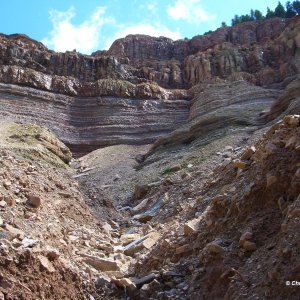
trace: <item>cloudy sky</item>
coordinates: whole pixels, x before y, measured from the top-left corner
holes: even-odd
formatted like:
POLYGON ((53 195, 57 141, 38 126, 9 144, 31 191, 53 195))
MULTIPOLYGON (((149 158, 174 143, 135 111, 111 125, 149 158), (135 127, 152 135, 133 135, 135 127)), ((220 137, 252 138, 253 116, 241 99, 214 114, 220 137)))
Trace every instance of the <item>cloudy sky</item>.
POLYGON ((47 47, 56 51, 76 50, 83 53, 89 54, 96 50, 107 49, 115 39, 131 34, 145 34, 153 36, 165 36, 173 39, 190 38, 194 36, 219 27, 224 20, 228 25, 235 14, 247 14, 252 8, 261 10, 265 15, 267 6, 273 9, 277 5, 278 1, 269 0, 265 1, 261 0, 244 1, 238 0, 221 0, 217 1, 209 0, 1 0, 0 5, 1 12, 0 25, 0 32, 5 34, 22 33, 44 43, 47 47))

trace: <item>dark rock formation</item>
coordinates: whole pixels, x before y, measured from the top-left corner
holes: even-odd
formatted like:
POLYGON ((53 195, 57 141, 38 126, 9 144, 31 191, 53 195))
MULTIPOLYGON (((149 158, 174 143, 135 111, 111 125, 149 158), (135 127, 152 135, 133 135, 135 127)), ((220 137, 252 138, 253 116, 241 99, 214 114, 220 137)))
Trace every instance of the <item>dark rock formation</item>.
POLYGON ((264 117, 266 121, 271 121, 275 119, 279 120, 277 119, 283 118, 284 114, 299 114, 300 112, 300 77, 299 74, 295 80, 294 80, 289 84, 287 86, 283 93, 276 100, 273 104, 271 108, 263 117, 264 117))

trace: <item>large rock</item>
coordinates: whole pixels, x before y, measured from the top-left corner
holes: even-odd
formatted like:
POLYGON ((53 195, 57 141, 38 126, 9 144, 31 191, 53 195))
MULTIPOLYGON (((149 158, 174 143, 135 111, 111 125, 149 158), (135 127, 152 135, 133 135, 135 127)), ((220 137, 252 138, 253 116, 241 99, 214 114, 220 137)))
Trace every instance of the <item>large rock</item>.
POLYGON ((55 272, 55 269, 53 265, 48 259, 48 258, 42 255, 38 255, 38 258, 42 267, 50 273, 51 273, 55 272))
POLYGON ((197 232, 198 230, 199 225, 200 221, 200 218, 195 218, 197 219, 193 219, 185 223, 183 228, 184 232, 184 235, 188 235, 187 236, 197 232))
POLYGON ((150 232, 150 233, 132 242, 125 247, 124 248, 123 250, 126 255, 130 256, 134 256, 134 254, 144 249, 148 249, 148 250, 154 246, 158 240, 160 236, 161 235, 157 232, 150 232))
POLYGON ((98 257, 92 256, 88 255, 90 256, 85 257, 84 260, 85 262, 93 267, 98 270, 103 271, 119 271, 120 269, 120 268, 117 262, 112 260, 98 257))
POLYGON ((29 194, 27 197, 28 201, 27 199, 27 203, 35 208, 37 208, 41 206, 42 202, 41 197, 40 197, 37 195, 33 194, 29 194))

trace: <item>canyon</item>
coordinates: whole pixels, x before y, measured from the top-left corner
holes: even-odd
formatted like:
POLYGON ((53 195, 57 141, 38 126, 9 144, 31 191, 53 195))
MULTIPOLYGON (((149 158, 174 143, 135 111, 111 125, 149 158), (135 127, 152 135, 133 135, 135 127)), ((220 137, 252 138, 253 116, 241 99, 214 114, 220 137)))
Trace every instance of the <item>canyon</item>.
MULTIPOLYGON (((185 124, 189 120, 196 119, 207 112, 228 115, 233 114, 235 119, 245 112, 253 116, 243 116, 237 123, 254 123, 259 112, 268 109, 283 88, 293 81, 299 72, 299 18, 283 19, 278 18, 221 28, 211 34, 195 37, 190 40, 173 41, 166 38, 155 38, 141 35, 131 36, 115 41, 109 50, 95 52, 92 56, 84 55, 76 52, 56 53, 48 49, 43 45, 23 35, 0 36, 0 68, 1 117, 20 122, 34 122, 48 127, 79 156, 100 147, 117 144, 144 144, 151 143, 185 124), (238 93, 236 100, 229 104, 227 98, 202 105, 202 92, 210 93, 210 89, 206 84, 220 85, 219 92, 238 93), (251 103, 246 110, 240 102, 251 103), (250 105, 256 101, 257 106, 250 105), (40 114, 44 116, 41 121, 40 114)), ((228 117, 228 124, 234 123, 232 118, 228 117)))
POLYGON ((287 286, 284 282, 300 280, 298 249, 300 239, 297 229, 299 224, 300 176, 300 16, 289 19, 275 18, 222 27, 211 33, 187 39, 174 41, 168 38, 132 35, 116 40, 109 49, 87 55, 72 51, 58 54, 24 34, 0 35, 0 235, 0 299, 160 299, 299 299, 300 292, 297 286, 287 286))

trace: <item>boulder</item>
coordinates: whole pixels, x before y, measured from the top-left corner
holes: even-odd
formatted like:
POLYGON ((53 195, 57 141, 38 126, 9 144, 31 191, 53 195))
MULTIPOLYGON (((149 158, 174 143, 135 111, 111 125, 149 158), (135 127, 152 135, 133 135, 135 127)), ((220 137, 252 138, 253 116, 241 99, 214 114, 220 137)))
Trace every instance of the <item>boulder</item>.
POLYGON ((42 202, 41 198, 39 198, 41 197, 35 194, 29 194, 27 197, 27 203, 31 206, 35 208, 37 208, 41 206, 42 202))
POLYGON ((139 278, 133 278, 132 280, 134 284, 138 287, 140 287, 145 284, 149 283, 156 279, 158 276, 158 275, 154 273, 151 273, 143 277, 139 278))
POLYGON ((155 245, 155 244, 158 240, 160 236, 161 235, 157 232, 150 232, 150 233, 136 240, 129 244, 123 249, 125 254, 129 256, 133 256, 136 253, 144 249, 149 249, 155 245))
POLYGON ((121 236, 120 239, 122 244, 125 245, 125 246, 138 239, 141 237, 140 234, 125 234, 121 236))
POLYGON ((10 233, 11 237, 11 239, 18 238, 16 239, 23 240, 25 237, 25 233, 23 231, 8 224, 5 224, 5 229, 10 233))
POLYGON ((169 169, 169 172, 176 172, 180 170, 181 170, 181 166, 179 165, 173 165, 175 166, 171 166, 169 169))
POLYGON ((137 289, 136 285, 133 281, 128 278, 122 278, 118 279, 113 277, 112 280, 112 281, 117 287, 121 288, 125 288, 131 293, 137 289))
POLYGON ((215 242, 211 242, 206 245, 204 249, 210 253, 219 254, 223 252, 224 252, 224 248, 217 243, 215 242))
POLYGON ((191 220, 184 224, 183 231, 184 231, 184 235, 186 235, 187 236, 197 232, 198 230, 199 225, 200 221, 200 219, 198 218, 191 220))
POLYGON ((117 262, 108 259, 92 256, 89 255, 84 258, 84 262, 90 265, 96 269, 102 271, 120 271, 120 268, 117 262))
POLYGON ((175 249, 175 253, 177 254, 181 254, 191 251, 191 245, 189 244, 185 244, 181 246, 180 246, 175 249))
POLYGON ((243 245, 245 242, 245 241, 249 240, 253 237, 253 233, 252 232, 248 230, 249 231, 244 232, 240 238, 239 243, 242 247, 243 245))
POLYGON ((246 240, 243 244, 243 249, 250 252, 255 251, 257 248, 256 244, 253 242, 246 240))
POLYGON ((250 165, 249 162, 244 161, 240 160, 235 160, 233 161, 234 165, 235 168, 244 170, 245 169, 250 165))
POLYGON ((241 156, 241 160, 249 160, 256 151, 256 149, 253 145, 252 147, 248 148, 243 152, 241 156))
POLYGON ((42 255, 38 255, 38 260, 39 258, 40 263, 44 269, 45 269, 50 273, 51 273, 55 272, 55 269, 53 265, 48 259, 48 258, 42 255))
POLYGON ((283 120, 284 124, 291 127, 296 127, 300 125, 300 116, 298 115, 288 115, 283 118, 283 120))
POLYGON ((148 198, 143 199, 138 205, 137 205, 131 210, 135 213, 136 213, 143 210, 147 205, 150 199, 148 198))
POLYGON ((277 176, 271 174, 267 174, 267 179, 266 177, 267 181, 267 188, 268 188, 275 184, 278 180, 277 176))
POLYGON ((148 185, 142 184, 137 184, 136 186, 135 184, 134 197, 136 199, 140 199, 145 197, 150 189, 148 185))

